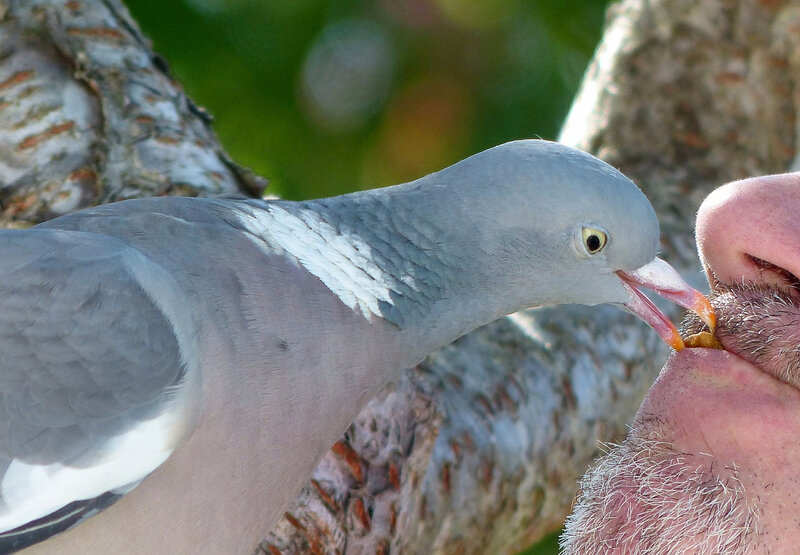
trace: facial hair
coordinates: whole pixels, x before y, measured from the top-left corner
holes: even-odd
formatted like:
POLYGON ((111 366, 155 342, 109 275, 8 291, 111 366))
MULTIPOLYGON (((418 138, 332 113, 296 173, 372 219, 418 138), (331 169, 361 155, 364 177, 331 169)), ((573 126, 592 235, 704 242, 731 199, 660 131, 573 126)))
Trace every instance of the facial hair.
MULTIPOLYGON (((628 437, 622 444, 610 446, 610 450, 581 480, 580 491, 571 515, 567 519, 560 544, 565 555, 595 553, 635 553, 653 555, 709 553, 742 554, 752 552, 759 543, 759 508, 751 502, 740 480, 740 468, 722 466, 708 453, 682 453, 671 444, 669 423, 652 416, 645 416, 636 422, 628 437)), ((717 336, 725 347, 780 380, 800 389, 800 303, 797 289, 741 283, 730 286, 717 284, 710 299, 717 312, 717 336)), ((702 331, 705 324, 692 315, 684 323, 684 336, 702 331)))
POLYGON ((750 552, 758 532, 757 510, 749 504, 736 468, 717 469, 710 455, 691 455, 679 452, 669 443, 652 436, 659 435, 650 428, 648 437, 630 436, 621 444, 613 447, 581 480, 580 492, 572 513, 567 519, 560 544, 563 555, 632 553, 658 555, 722 553, 736 555, 750 552))

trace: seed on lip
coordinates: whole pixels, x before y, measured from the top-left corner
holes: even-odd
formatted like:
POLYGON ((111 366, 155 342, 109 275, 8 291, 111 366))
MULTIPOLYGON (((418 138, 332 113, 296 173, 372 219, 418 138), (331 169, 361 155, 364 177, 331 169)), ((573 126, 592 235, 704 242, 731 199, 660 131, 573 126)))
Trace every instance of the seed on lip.
POLYGON ((688 348, 701 348, 724 349, 722 345, 713 334, 707 331, 704 331, 691 335, 684 339, 685 347, 688 348))

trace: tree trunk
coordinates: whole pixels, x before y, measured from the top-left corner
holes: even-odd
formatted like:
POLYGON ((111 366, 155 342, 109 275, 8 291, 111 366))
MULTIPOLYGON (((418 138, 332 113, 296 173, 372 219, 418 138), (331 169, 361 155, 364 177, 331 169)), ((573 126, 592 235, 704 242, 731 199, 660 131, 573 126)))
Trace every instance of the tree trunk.
MULTIPOLYGON (((598 451, 598 442, 618 439, 665 358, 666 348, 645 326, 617 309, 566 306, 519 313, 471 333, 400 376, 365 408, 349 431, 322 460, 308 486, 261 546, 268 552, 509 553, 522 548, 558 526, 569 508, 577 479, 598 451)), ((597 154, 623 170, 645 189, 661 218, 664 256, 700 283, 691 227, 697 205, 713 187, 734 178, 786 170, 796 152, 796 77, 800 54, 800 1, 762 0, 632 0, 613 6, 604 38, 564 128, 561 140, 597 154)), ((231 162, 210 131, 209 118, 187 98, 118 0, 0 1, 0 217, 5 225, 24 226, 96 203, 154 194, 256 193, 264 182, 231 162)))

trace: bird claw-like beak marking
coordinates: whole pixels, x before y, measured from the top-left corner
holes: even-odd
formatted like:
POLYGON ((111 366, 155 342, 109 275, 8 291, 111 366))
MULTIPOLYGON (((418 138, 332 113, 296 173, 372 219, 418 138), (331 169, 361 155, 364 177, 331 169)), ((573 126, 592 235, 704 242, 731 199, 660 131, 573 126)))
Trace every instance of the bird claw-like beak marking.
POLYGON ((677 351, 684 349, 684 343, 675 326, 642 292, 640 288, 647 288, 666 299, 695 312, 708 326, 713 334, 716 321, 714 309, 708 299, 702 294, 688 285, 671 266, 659 258, 655 258, 653 261, 633 271, 617 271, 630 295, 630 299, 623 304, 629 310, 641 318, 657 332, 667 344, 677 351))

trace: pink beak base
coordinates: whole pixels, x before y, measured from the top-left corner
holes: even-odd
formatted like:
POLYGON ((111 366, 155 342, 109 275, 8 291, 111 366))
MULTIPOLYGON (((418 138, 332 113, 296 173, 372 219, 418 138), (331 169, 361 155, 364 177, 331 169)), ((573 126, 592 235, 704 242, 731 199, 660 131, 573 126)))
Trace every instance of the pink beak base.
POLYGON ((684 343, 674 324, 642 293, 641 288, 647 288, 666 299, 695 312, 708 326, 713 334, 716 319, 713 307, 703 294, 689 286, 671 266, 659 258, 636 270, 628 272, 617 271, 630 295, 630 299, 624 303, 625 307, 638 316, 654 329, 665 342, 677 351, 684 349, 684 343))

